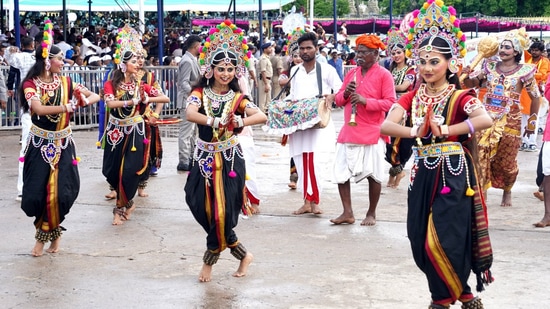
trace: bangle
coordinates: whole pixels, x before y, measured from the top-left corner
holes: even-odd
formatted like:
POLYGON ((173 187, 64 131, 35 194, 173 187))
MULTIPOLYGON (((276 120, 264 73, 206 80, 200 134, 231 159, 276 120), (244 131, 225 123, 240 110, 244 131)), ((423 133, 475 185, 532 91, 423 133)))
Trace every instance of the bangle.
POLYGON ((242 117, 239 117, 235 118, 237 122, 237 128, 238 128, 244 127, 244 121, 242 117))
POLYGON ((123 106, 124 108, 128 107, 128 101, 123 101, 123 106))
POLYGON ((207 116, 206 125, 208 126, 212 126, 214 119, 214 118, 209 116, 208 118, 207 116))
POLYGON ((418 126, 414 125, 416 126, 411 127, 410 132, 410 136, 412 137, 416 137, 418 133, 418 126))
POLYGON ((441 134, 443 137, 447 137, 449 134, 449 129, 448 125, 440 125, 440 128, 441 134))
POLYGON ((467 119, 466 118, 465 123, 468 125, 470 133, 471 134, 473 135, 475 132, 474 126, 473 125, 470 120, 471 119, 467 119))
POLYGON ((154 112, 153 113, 152 111, 151 116, 157 119, 159 119, 159 117, 160 117, 158 113, 154 112))

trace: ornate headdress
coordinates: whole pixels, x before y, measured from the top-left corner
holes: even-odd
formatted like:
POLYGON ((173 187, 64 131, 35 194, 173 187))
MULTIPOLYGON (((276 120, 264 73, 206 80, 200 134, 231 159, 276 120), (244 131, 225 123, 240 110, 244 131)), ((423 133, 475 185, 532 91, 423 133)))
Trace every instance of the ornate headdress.
POLYGON ((42 54, 41 54, 45 61, 45 67, 46 71, 49 71, 51 66, 50 59, 49 61, 50 55, 50 51, 52 46, 54 42, 53 33, 53 25, 51 21, 47 18, 46 18, 44 22, 44 27, 43 40, 41 44, 42 50, 42 54))
POLYGON ((466 55, 466 36, 459 28, 460 22, 456 15, 456 10, 451 6, 445 6, 442 0, 428 0, 420 10, 413 11, 414 20, 410 22, 410 27, 407 39, 406 56, 410 58, 418 58, 420 51, 431 51, 433 48, 432 43, 434 38, 438 37, 446 41, 449 45, 448 49, 437 47, 438 51, 445 53, 451 53, 455 62, 466 55), (420 45, 426 40, 430 41, 420 49, 420 45))
POLYGON ((524 50, 525 49, 529 47, 529 38, 524 27, 521 28, 512 30, 508 32, 502 41, 506 41, 507 40, 511 42, 515 51, 517 51, 521 54, 524 50))
POLYGON ((48 59, 50 50, 52 45, 53 45, 54 40, 53 35, 53 25, 52 23, 49 19, 45 19, 44 23, 44 27, 43 40, 41 44, 42 48, 42 56, 44 59, 48 59))
POLYGON ((387 34, 386 41, 386 45, 388 46, 388 50, 391 51, 395 49, 396 48, 401 49, 405 49, 406 43, 406 38, 402 31, 393 26, 388 32, 387 34))
POLYGON ((288 55, 291 55, 298 50, 299 46, 298 45, 298 40, 302 35, 306 33, 304 29, 300 27, 298 27, 291 32, 293 33, 288 34, 287 39, 287 43, 288 55))
POLYGON ((136 55, 143 50, 143 47, 140 40, 141 36, 136 30, 132 28, 127 25, 123 26, 125 27, 119 29, 117 37, 115 54, 114 55, 114 62, 120 65, 122 57, 126 51, 131 51, 135 55, 136 55))
POLYGON ((246 67, 251 56, 250 52, 248 50, 247 42, 243 35, 243 30, 232 24, 230 20, 225 20, 224 22, 209 30, 209 35, 206 39, 199 57, 199 63, 201 67, 201 73, 205 75, 206 78, 212 78, 214 62, 213 61, 219 53, 223 53, 224 57, 223 62, 230 63, 235 60, 237 64, 236 73, 237 79, 245 73, 246 67))

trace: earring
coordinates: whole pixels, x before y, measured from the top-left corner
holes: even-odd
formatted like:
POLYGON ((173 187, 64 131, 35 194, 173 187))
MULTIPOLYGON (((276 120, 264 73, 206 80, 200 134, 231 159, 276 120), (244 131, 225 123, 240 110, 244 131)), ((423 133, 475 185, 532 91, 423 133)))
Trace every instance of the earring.
POLYGON ((458 60, 455 58, 451 58, 448 63, 448 68, 451 73, 456 74, 458 71, 459 70, 458 65, 458 60))
POLYGON ((45 70, 49 72, 50 68, 51 68, 51 64, 48 58, 47 60, 46 58, 45 63, 45 70))
POLYGON ((123 73, 125 73, 127 69, 127 68, 125 63, 120 63, 120 68, 123 73))
POLYGON ((207 70, 206 74, 205 72, 205 77, 208 79, 212 78, 213 74, 213 70, 207 70))

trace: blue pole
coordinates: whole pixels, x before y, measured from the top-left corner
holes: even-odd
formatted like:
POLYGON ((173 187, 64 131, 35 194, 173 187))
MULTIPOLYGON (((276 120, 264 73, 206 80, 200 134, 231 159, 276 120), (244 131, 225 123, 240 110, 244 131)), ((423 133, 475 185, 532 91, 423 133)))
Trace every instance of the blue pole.
POLYGON ((259 44, 260 54, 264 53, 261 47, 261 46, 263 43, 263 19, 262 4, 262 0, 260 0, 258 1, 259 7, 258 17, 259 19, 259 44))
POLYGON ((337 9, 336 0, 333 0, 333 20, 334 28, 333 26, 334 34, 334 47, 336 50, 338 46, 337 29, 338 25, 337 24, 337 9))
POLYGON ((21 48, 20 43, 20 34, 21 36, 20 29, 20 16, 19 5, 19 1, 14 1, 14 20, 15 26, 14 24, 15 30, 14 28, 15 32, 16 46, 20 48, 21 48))
POLYGON ((389 29, 391 29, 393 25, 392 20, 393 20, 392 16, 393 10, 393 0, 390 0, 389 7, 389 29))
POLYGON ((164 26, 163 21, 164 23, 163 12, 164 12, 163 5, 163 0, 157 0, 157 7, 158 15, 157 13, 158 18, 157 22, 158 26, 158 53, 159 63, 162 63, 164 56, 163 54, 164 50, 164 26))

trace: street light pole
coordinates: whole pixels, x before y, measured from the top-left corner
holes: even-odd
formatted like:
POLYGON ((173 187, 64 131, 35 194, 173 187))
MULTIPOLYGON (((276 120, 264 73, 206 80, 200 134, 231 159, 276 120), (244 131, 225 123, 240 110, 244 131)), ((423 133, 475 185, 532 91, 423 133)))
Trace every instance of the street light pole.
POLYGON ((92 13, 91 8, 92 4, 92 0, 88 0, 89 7, 88 10, 88 28, 92 27, 91 26, 92 18, 92 13))

